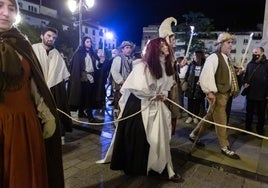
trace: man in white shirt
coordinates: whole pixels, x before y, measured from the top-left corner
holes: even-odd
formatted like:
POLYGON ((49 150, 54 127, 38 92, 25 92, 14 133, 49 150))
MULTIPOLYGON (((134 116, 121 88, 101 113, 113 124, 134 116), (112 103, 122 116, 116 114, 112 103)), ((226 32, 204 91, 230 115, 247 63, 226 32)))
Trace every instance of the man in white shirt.
POLYGON ((121 51, 118 56, 114 57, 111 67, 111 68, 110 72, 115 85, 114 86, 114 108, 115 116, 116 118, 119 111, 119 109, 118 102, 121 96, 120 91, 120 89, 122 85, 132 70, 133 64, 132 66, 133 61, 132 57, 131 57, 134 45, 132 42, 127 41, 123 41, 120 46, 120 49, 121 51))
MULTIPOLYGON (((230 96, 237 96, 239 92, 236 78, 233 66, 230 62, 230 53, 232 49, 232 44, 235 37, 227 33, 221 33, 219 36, 215 45, 217 46, 217 51, 209 56, 206 60, 202 71, 200 75, 200 84, 203 91, 207 96, 210 105, 207 114, 204 118, 207 120, 212 121, 219 124, 226 125, 227 123, 226 108, 227 102, 230 96)), ((215 126, 216 131, 220 145, 222 154, 223 154, 233 159, 241 159, 235 152, 230 149, 228 140, 227 129, 223 127, 215 126)), ((197 139, 202 129, 212 124, 201 121, 194 130, 190 133, 189 139, 193 142, 197 140, 196 144, 199 146, 205 146, 202 142, 197 139)))

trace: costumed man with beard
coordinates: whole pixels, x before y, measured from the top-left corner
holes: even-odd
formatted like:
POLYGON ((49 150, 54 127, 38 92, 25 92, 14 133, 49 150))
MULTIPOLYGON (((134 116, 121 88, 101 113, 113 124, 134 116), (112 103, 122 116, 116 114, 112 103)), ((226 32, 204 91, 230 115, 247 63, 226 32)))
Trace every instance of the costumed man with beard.
POLYGON ((70 63, 70 81, 68 86, 69 98, 68 103, 72 111, 76 111, 78 108, 78 118, 88 118, 89 123, 97 123, 101 121, 93 116, 92 110, 94 109, 94 104, 96 100, 96 94, 95 90, 96 80, 96 72, 100 64, 98 55, 94 52, 92 40, 89 36, 83 36, 81 43, 78 47, 74 53, 70 63))
MULTIPOLYGON (((70 76, 65 62, 58 50, 54 48, 54 43, 58 35, 57 29, 49 27, 43 29, 40 37, 43 42, 32 45, 34 51, 37 57, 40 62, 43 72, 45 80, 55 100, 57 108, 70 115, 70 110, 69 110, 67 93, 66 86, 66 82, 70 76)), ((71 133, 72 129, 72 121, 68 117, 61 113, 59 114, 61 126, 62 144, 64 144, 64 136, 66 131, 71 133)))
MULTIPOLYGON (((177 103, 178 103, 179 95, 179 93, 182 94, 182 88, 181 90, 180 80, 177 73, 178 72, 177 67, 176 60, 174 55, 174 51, 173 47, 175 43, 175 35, 173 31, 172 33, 171 23, 174 22, 176 26, 177 22, 177 20, 173 17, 168 17, 170 18, 166 18, 161 24, 159 28, 159 37, 165 38, 172 50, 173 56, 173 60, 174 76, 173 74, 174 83, 169 93, 168 97, 173 101, 177 103)), ((170 134, 174 135, 175 133, 176 126, 177 120, 181 115, 181 114, 178 107, 173 104, 169 103, 166 103, 171 112, 172 117, 171 121, 172 127, 172 133, 170 134)))

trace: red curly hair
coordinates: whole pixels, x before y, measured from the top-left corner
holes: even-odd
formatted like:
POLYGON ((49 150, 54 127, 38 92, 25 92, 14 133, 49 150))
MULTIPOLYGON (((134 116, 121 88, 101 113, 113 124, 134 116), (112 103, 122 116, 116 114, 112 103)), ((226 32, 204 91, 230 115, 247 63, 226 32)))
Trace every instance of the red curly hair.
POLYGON ((143 59, 147 64, 151 74, 157 79, 161 78, 162 76, 162 70, 160 62, 160 55, 162 54, 161 47, 161 43, 163 43, 168 47, 169 55, 166 56, 165 60, 165 71, 168 76, 170 76, 174 74, 174 71, 172 65, 173 57, 173 53, 171 48, 164 38, 160 38, 160 37, 152 40, 147 44, 145 53, 143 57, 143 59))

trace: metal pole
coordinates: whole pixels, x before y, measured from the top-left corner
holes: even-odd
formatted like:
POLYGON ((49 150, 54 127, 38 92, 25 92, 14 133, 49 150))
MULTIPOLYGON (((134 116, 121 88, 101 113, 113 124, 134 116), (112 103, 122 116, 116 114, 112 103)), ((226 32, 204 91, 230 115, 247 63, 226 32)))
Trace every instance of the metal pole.
POLYGON ((79 0, 79 11, 78 9, 79 13, 79 45, 81 45, 82 30, 82 0, 79 0))

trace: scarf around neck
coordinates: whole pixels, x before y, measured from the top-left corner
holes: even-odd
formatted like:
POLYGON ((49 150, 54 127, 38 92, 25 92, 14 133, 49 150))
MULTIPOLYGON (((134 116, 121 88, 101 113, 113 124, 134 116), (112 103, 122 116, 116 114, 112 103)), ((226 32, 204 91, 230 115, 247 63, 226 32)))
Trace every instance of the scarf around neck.
POLYGON ((16 51, 10 44, 10 43, 14 43, 15 38, 7 38, 8 34, 4 33, 1 33, 0 36, 0 90, 1 94, 5 91, 15 89, 20 87, 23 75, 23 70, 22 66, 21 61, 16 51))
POLYGON ((6 85, 5 87, 6 82, 4 81, 2 76, 3 75, 3 70, 11 69, 11 66, 6 63, 11 62, 11 58, 14 66, 18 66, 14 70, 10 70, 9 74, 15 77, 16 73, 18 76, 22 68, 22 64, 18 55, 19 53, 29 64, 31 69, 32 77, 34 80, 40 93, 44 99, 45 102, 55 117, 58 118, 58 114, 56 109, 55 102, 52 96, 50 91, 47 86, 46 82, 45 82, 41 66, 34 52, 30 43, 22 34, 17 28, 14 27, 9 30, 5 32, 0 33, 0 42, 2 46, 0 50, 0 55, 1 59, 0 66, 0 95, 6 90, 6 85), (1 84, 5 84, 3 88, 1 84))

